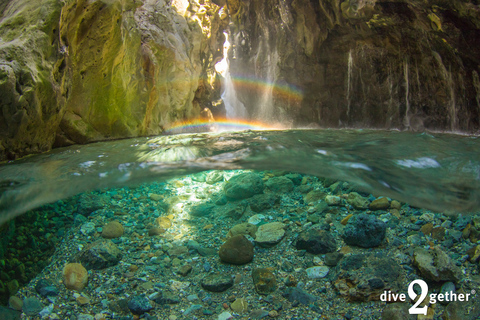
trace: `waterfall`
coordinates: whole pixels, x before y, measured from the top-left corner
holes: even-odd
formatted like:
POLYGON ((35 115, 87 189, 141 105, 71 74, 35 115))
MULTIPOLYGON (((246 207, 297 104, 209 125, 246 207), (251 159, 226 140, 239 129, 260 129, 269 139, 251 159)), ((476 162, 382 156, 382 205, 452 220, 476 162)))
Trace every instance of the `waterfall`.
POLYGON ((457 112, 456 107, 455 92, 451 69, 448 71, 443 62, 441 56, 437 52, 433 51, 433 56, 437 61, 440 68, 440 72, 446 84, 449 95, 448 109, 450 121, 450 130, 455 131, 457 127, 457 112))
POLYGON ((405 127, 410 128, 410 114, 409 93, 409 68, 407 59, 405 59, 404 62, 404 70, 405 90, 405 105, 406 105, 404 121, 403 122, 405 127))
POLYGON ((348 60, 347 85, 347 118, 349 117, 351 104, 351 94, 352 80, 353 64, 353 60, 352 51, 350 48, 348 56, 348 60))
POLYGON ((227 32, 224 32, 225 40, 223 50, 223 59, 215 65, 215 68, 218 73, 222 75, 224 82, 223 80, 222 86, 223 92, 221 96, 225 106, 227 119, 241 119, 247 117, 247 113, 245 107, 242 102, 238 100, 232 79, 229 69, 229 65, 228 52, 230 49, 231 45, 229 41, 229 36, 227 32))
POLYGON ((259 119, 266 122, 272 122, 281 120, 274 107, 273 95, 273 91, 275 84, 277 80, 277 67, 279 56, 277 50, 270 52, 270 50, 267 50, 266 60, 263 62, 266 67, 264 75, 264 84, 260 99, 256 116, 259 119))

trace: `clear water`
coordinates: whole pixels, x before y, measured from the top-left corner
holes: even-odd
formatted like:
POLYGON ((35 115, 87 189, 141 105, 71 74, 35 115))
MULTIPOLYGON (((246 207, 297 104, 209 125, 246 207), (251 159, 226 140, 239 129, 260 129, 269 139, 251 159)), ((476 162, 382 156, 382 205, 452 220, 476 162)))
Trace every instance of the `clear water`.
POLYGON ((104 142, 55 150, 49 153, 29 157, 0 166, 0 223, 35 207, 89 190, 138 184, 146 182, 158 181, 211 169, 247 169, 266 170, 279 169, 348 181, 369 193, 387 196, 423 208, 444 212, 471 212, 480 210, 480 137, 449 134, 362 130, 287 130, 283 131, 253 131, 185 134, 104 142))

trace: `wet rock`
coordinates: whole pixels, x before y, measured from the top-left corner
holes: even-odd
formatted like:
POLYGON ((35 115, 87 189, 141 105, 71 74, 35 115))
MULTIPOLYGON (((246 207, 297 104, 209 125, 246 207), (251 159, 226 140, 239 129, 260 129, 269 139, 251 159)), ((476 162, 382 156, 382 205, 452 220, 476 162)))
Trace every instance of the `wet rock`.
POLYGON ((468 250, 467 251, 466 253, 468 254, 469 258, 470 261, 475 263, 476 262, 480 261, 480 245, 478 245, 468 250))
POLYGON ((153 307, 147 297, 143 295, 139 296, 136 296, 132 297, 128 303, 128 307, 133 314, 141 315, 153 309, 153 307))
POLYGON ((232 237, 238 235, 248 235, 254 238, 255 238, 255 234, 257 230, 257 226, 254 225, 247 222, 245 223, 237 224, 228 231, 227 237, 232 237))
POLYGON ((303 289, 296 287, 287 287, 285 291, 281 294, 289 301, 293 303, 296 301, 304 305, 309 305, 314 302, 316 301, 316 297, 310 294, 306 291, 303 289))
POLYGON ((348 244, 357 246, 365 248, 369 248, 374 247, 380 245, 385 237, 386 231, 386 224, 382 221, 377 219, 375 216, 366 214, 358 214, 353 217, 349 220, 347 225, 344 230, 343 237, 344 241, 348 244))
POLYGON ((371 202, 369 206, 369 209, 373 211, 380 210, 385 210, 389 208, 390 206, 390 204, 387 198, 385 197, 380 197, 371 202))
POLYGON ((88 282, 88 273, 86 269, 82 265, 78 263, 69 263, 64 267, 63 272, 63 278, 65 287, 70 290, 75 290, 79 292, 83 290, 86 286, 88 282))
POLYGON ((209 215, 214 212, 215 208, 215 205, 210 204, 206 203, 207 204, 202 204, 192 207, 190 211, 190 216, 197 217, 204 217, 209 215))
POLYGON ((296 241, 296 248, 300 250, 305 250, 310 253, 317 254, 323 254, 336 251, 337 247, 336 241, 332 235, 328 232, 319 228, 315 226, 311 228, 300 233, 296 241))
POLYGON ((262 247, 271 247, 277 244, 282 240, 285 235, 285 227, 286 227, 283 223, 279 222, 273 222, 262 225, 257 229, 255 239, 255 243, 262 247))
POLYGON ((5 320, 20 320, 21 318, 21 312, 7 308, 3 306, 0 306, 0 319, 5 320))
POLYGON ((240 314, 243 313, 245 313, 248 309, 248 305, 247 301, 243 298, 237 298, 230 306, 233 311, 240 314))
POLYGON ((197 247, 197 252, 202 256, 212 256, 217 254, 217 250, 213 248, 211 248, 199 247, 198 249, 197 247))
POLYGON ((367 209, 369 205, 369 201, 356 192, 352 192, 348 194, 347 199, 346 199, 348 203, 356 209, 358 210, 362 210, 367 209))
POLYGON ((272 208, 275 204, 279 203, 280 197, 276 194, 270 193, 266 193, 268 194, 259 194, 255 195, 248 200, 251 210, 258 213, 259 212, 272 208))
POLYGON ((188 265, 184 265, 179 268, 177 273, 184 277, 188 275, 192 270, 192 266, 187 264, 188 265))
POLYGON ((103 208, 106 204, 106 199, 104 196, 100 196, 95 194, 83 194, 79 196, 77 205, 76 205, 78 213, 84 216, 88 216, 89 215, 93 212, 103 208))
POLYGON ((276 285, 276 279, 272 268, 256 268, 252 270, 252 276, 254 285, 257 292, 262 295, 267 295, 275 291, 277 286, 276 285))
POLYGON ((225 183, 224 187, 224 191, 227 198, 235 200, 250 198, 256 194, 262 194, 265 187, 262 178, 258 174, 252 173, 244 173, 233 177, 225 183))
POLYGON ((336 289, 350 301, 362 301, 379 300, 381 295, 385 290, 385 288, 393 292, 403 292, 404 288, 403 275, 403 270, 394 259, 378 254, 357 254, 344 257, 336 267, 337 275, 337 279, 334 283, 336 289))
POLYGON ((153 299, 153 301, 161 305, 170 304, 178 304, 180 301, 179 297, 167 291, 162 291, 164 292, 157 292, 156 296, 153 299))
POLYGON ((104 226, 101 234, 103 238, 110 239, 117 238, 122 236, 124 232, 124 228, 122 224, 120 222, 116 221, 111 221, 104 226))
POLYGON ((243 235, 237 235, 230 238, 220 247, 219 254, 220 259, 224 262, 239 265, 245 264, 253 260, 254 252, 254 248, 252 243, 243 235))
POLYGON ((165 233, 166 230, 162 229, 164 228, 157 227, 153 227, 148 230, 148 235, 151 236, 155 236, 160 235, 164 233, 165 233))
POLYGON ((325 198, 325 202, 330 206, 340 206, 342 204, 341 199, 340 197, 331 195, 327 195, 325 198))
POLYGON ((254 215, 248 219, 248 223, 255 225, 257 225, 261 223, 266 218, 265 215, 261 214, 256 214, 254 215))
POLYGON ((219 208, 217 212, 220 212, 223 216, 237 220, 241 218, 247 209, 248 207, 248 203, 244 201, 239 202, 229 203, 228 204, 220 208, 219 208))
POLYGON ((329 268, 325 266, 314 266, 316 267, 311 267, 306 269, 307 277, 311 279, 316 279, 323 278, 328 274, 329 270, 329 268))
POLYGON ((162 216, 155 219, 155 222, 157 226, 165 230, 169 229, 172 225, 172 220, 167 217, 162 216))
POLYGON ((218 171, 212 171, 208 173, 207 173, 205 181, 207 182, 205 183, 212 185, 216 183, 224 180, 224 176, 222 172, 218 171))
POLYGON ((285 177, 291 180, 295 186, 299 186, 301 184, 303 177, 301 174, 295 173, 289 173, 285 175, 285 177))
POLYGON ((218 315, 218 316, 217 320, 228 320, 233 319, 233 318, 232 314, 226 311, 225 311, 218 315))
POLYGON ((342 253, 338 252, 333 252, 331 253, 326 253, 325 256, 325 265, 330 266, 336 266, 341 259, 342 259, 344 255, 342 253))
MULTIPOLYGON (((23 307, 23 302, 19 297, 15 296, 11 296, 9 299, 8 304, 9 308, 13 309, 14 310, 21 311, 23 307)), ((5 319, 1 317, 1 311, 0 313, 0 319, 5 319)))
POLYGON ((438 247, 436 247, 432 250, 427 250, 421 247, 414 248, 413 259, 413 263, 419 270, 421 275, 427 279, 435 281, 451 281, 458 282, 462 277, 462 273, 459 267, 455 265, 454 261, 452 261, 450 257, 438 247))
POLYGON ((309 192, 303 198, 305 203, 314 203, 325 199, 326 195, 326 193, 320 190, 313 190, 309 192))
POLYGON ((36 298, 32 297, 33 298, 27 298, 23 300, 23 306, 22 311, 28 316, 36 316, 41 312, 44 307, 44 306, 41 301, 36 298))
MULTIPOLYGON (((446 282, 441 286, 440 293, 444 295, 449 294, 447 295, 451 297, 453 293, 457 293, 456 292, 455 284, 452 282, 446 282)), ((441 304, 446 305, 450 302, 448 302, 444 300, 443 301, 439 301, 441 304)))
POLYGON ((267 180, 265 184, 267 188, 276 193, 284 193, 292 191, 294 186, 293 181, 283 176, 279 176, 281 177, 273 177, 267 180))
POLYGON ((230 275, 226 274, 221 274, 217 273, 215 274, 210 274, 205 277, 201 280, 201 285, 205 290, 213 292, 222 292, 228 289, 233 286, 234 282, 233 278, 230 275))
POLYGON ((256 309, 251 312, 248 317, 251 319, 261 319, 265 318, 269 316, 269 312, 265 310, 261 309, 256 309))
POLYGON ((110 240, 99 240, 89 245, 80 252, 78 256, 79 260, 86 269, 93 269, 97 270, 113 266, 117 264, 120 260, 122 256, 121 252, 114 243, 110 240))
POLYGON ((397 303, 393 303, 387 304, 382 312, 381 317, 382 320, 415 320, 417 316, 413 315, 410 315, 409 312, 410 305, 406 303, 400 302, 395 302, 397 303))
POLYGON ((44 297, 53 296, 57 296, 59 293, 58 289, 53 283, 48 280, 44 279, 42 279, 37 282, 35 289, 40 295, 44 297))

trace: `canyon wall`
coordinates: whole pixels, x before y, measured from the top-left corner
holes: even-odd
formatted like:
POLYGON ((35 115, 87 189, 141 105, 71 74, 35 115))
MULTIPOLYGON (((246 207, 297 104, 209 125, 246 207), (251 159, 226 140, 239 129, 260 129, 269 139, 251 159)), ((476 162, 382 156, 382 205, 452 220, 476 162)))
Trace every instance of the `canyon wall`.
POLYGON ((430 129, 477 132, 480 127, 480 11, 478 1, 414 0, 406 1, 352 0, 96 0, 8 0, 0 5, 0 161, 47 150, 53 147, 110 139, 159 134, 172 122, 200 117, 205 106, 221 116, 220 80, 213 67, 223 56, 224 30, 229 31, 233 44, 229 53, 230 69, 238 97, 246 107, 251 119, 302 126, 394 128, 414 130, 430 129))
POLYGON ((306 0, 252 0, 248 1, 228 0, 232 20, 235 25, 231 29, 235 43, 231 68, 234 78, 243 79, 256 78, 264 82, 264 86, 244 86, 240 80, 237 88, 239 97, 251 113, 276 121, 289 121, 294 125, 319 125, 329 127, 360 127, 393 128, 419 130, 430 129, 477 132, 479 128, 480 98, 480 10, 478 1, 457 1, 429 0, 425 1, 335 0, 312 1, 306 0), (284 94, 289 90, 302 92, 296 95, 284 94), (274 87, 269 94, 265 87, 274 87), (267 95, 271 101, 265 104, 267 95))
POLYGON ((96 0, 39 1, 13 0, 6 5, 0 21, 0 90, 1 121, 0 159, 11 159, 27 154, 48 150, 52 147, 110 139, 160 134, 166 124, 200 116, 201 110, 220 98, 220 85, 214 70, 214 63, 222 58, 223 32, 228 22, 226 15, 220 11, 220 7, 208 1, 199 2, 184 0, 96 0))

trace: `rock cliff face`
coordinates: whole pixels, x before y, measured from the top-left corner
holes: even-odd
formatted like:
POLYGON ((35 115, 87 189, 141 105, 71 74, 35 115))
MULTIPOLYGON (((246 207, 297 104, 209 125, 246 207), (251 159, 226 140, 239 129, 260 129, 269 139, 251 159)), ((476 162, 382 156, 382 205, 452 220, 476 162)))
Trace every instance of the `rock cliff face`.
POLYGON ((333 0, 310 1, 306 0, 277 0, 247 1, 227 0, 234 25, 231 31, 236 39, 231 69, 237 79, 263 79, 264 85, 247 86, 241 80, 236 83, 239 97, 251 113, 269 119, 276 116, 278 121, 290 121, 297 125, 314 123, 330 127, 371 127, 421 130, 425 128, 475 132, 479 130, 480 96, 479 74, 480 70, 480 9, 478 1, 453 1, 431 0, 427 1, 333 0), (297 91, 295 95, 285 93, 297 91))
POLYGON ((223 31, 228 30, 234 43, 229 55, 235 87, 251 118, 273 122, 277 121, 300 125, 313 124, 330 127, 370 127, 421 130, 425 128, 476 132, 480 127, 480 13, 478 1, 416 0, 245 0, 7 0, 0 5, 0 160, 48 150, 53 146, 162 133, 164 126, 175 121, 199 117, 206 106, 216 113, 221 113, 219 77, 213 67, 222 57, 223 31))
POLYGON ((48 150, 54 145, 61 146, 70 144, 161 133, 165 124, 199 116, 203 107, 211 107, 211 101, 219 100, 220 88, 213 64, 221 58, 224 39, 223 32, 228 22, 224 14, 220 17, 220 7, 207 0, 201 3, 185 0, 95 0, 44 0, 40 1, 12 0, 6 2, 0 22, 0 105, 2 109, 0 116, 0 160, 48 150))

